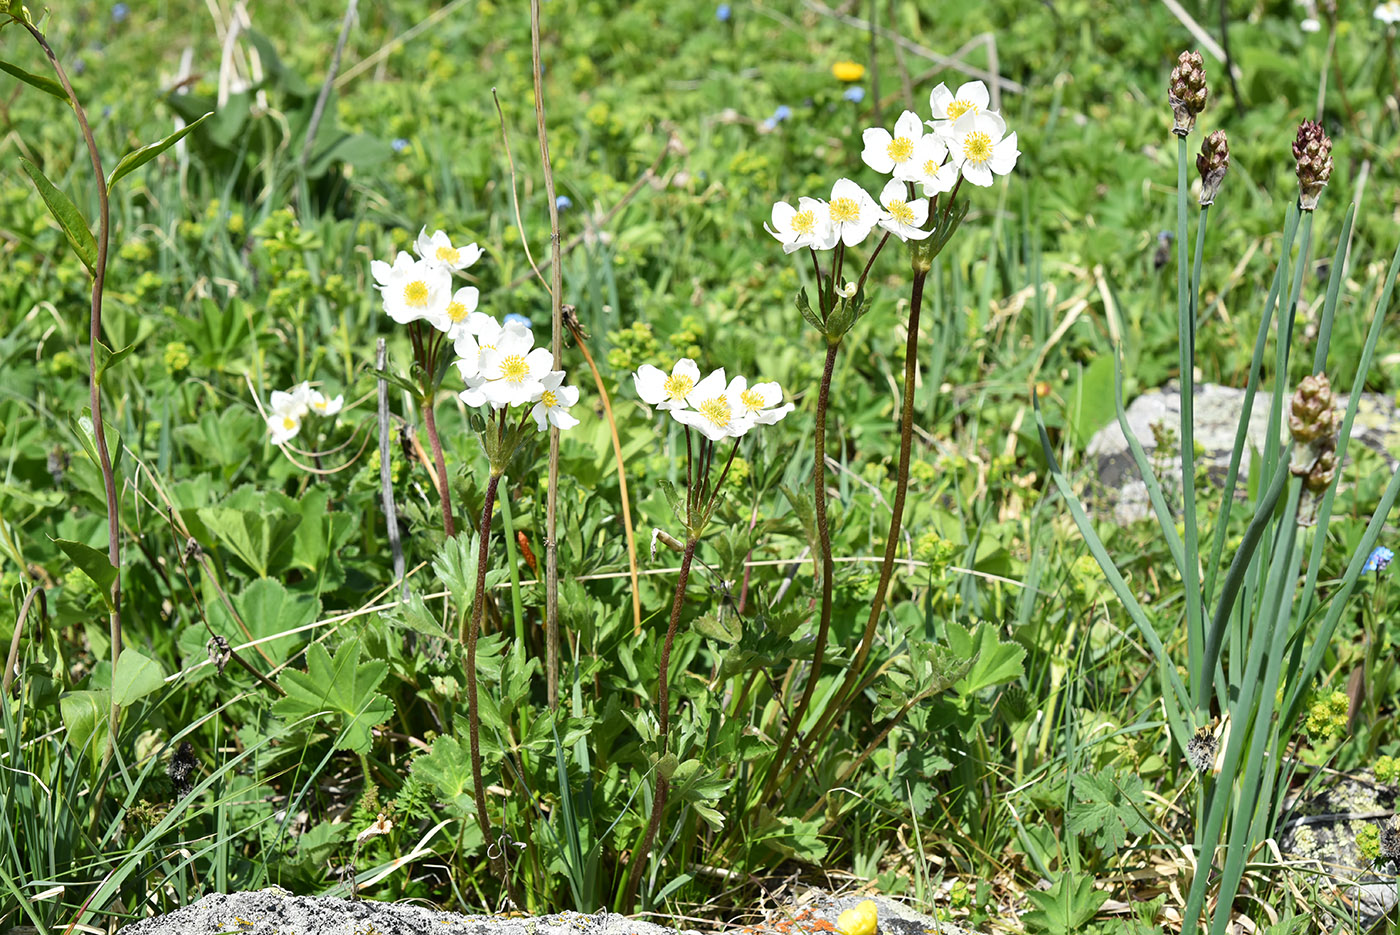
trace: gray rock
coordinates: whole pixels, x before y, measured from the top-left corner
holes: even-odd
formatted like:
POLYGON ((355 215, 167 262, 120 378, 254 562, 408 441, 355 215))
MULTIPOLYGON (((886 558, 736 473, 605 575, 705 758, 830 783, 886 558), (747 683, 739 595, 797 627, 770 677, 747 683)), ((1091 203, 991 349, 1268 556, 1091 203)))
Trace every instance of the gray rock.
MULTIPOLYGON (((1088 499, 1094 509, 1124 524, 1152 516, 1147 489, 1121 429, 1116 420, 1094 434, 1085 453, 1096 469, 1097 482, 1088 499)), ((1197 463, 1205 467, 1210 477, 1223 486, 1244 401, 1245 391, 1207 383, 1195 386, 1194 403, 1195 441, 1205 450, 1197 463)), ((1168 503, 1179 503, 1181 460, 1177 448, 1170 457, 1157 455, 1152 426, 1160 425, 1177 433, 1180 417, 1180 387, 1174 382, 1136 397, 1127 407, 1127 420, 1169 496, 1168 503)), ((1394 400, 1381 394, 1364 393, 1352 428, 1352 444, 1358 443, 1380 454, 1392 470, 1400 463, 1400 429, 1394 400)), ((1245 451, 1241 463, 1238 496, 1243 498, 1252 453, 1264 450, 1272 393, 1259 391, 1253 401, 1245 451)), ((1339 395, 1339 409, 1347 406, 1347 397, 1339 395)))

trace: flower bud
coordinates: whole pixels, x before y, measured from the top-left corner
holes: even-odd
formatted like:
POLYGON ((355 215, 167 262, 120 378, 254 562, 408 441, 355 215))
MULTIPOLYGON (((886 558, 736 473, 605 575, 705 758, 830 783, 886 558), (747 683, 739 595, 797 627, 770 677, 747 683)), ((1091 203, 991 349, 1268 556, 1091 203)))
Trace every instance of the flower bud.
POLYGON ((1299 205, 1301 210, 1310 211, 1315 209, 1323 187, 1328 183, 1333 167, 1331 155, 1332 143, 1320 124, 1314 121, 1304 121, 1300 126, 1292 148, 1297 164, 1296 171, 1300 187, 1299 205))
POLYGON ((1197 115, 1204 109, 1208 95, 1202 56, 1196 52, 1182 52, 1172 73, 1169 88, 1169 100, 1174 116, 1173 132, 1179 136, 1185 136, 1193 129, 1197 115))
POLYGON ((1213 204, 1228 169, 1230 160, 1227 135, 1223 130, 1217 130, 1208 135, 1203 141, 1201 151, 1196 160, 1196 165, 1202 180, 1202 188, 1199 200, 1201 208, 1213 204))
POLYGON ((1313 494, 1321 494, 1330 487, 1336 475, 1337 463, 1336 455, 1334 450, 1328 449, 1320 453, 1304 476, 1304 487, 1313 494))
POLYGON ((1338 430, 1338 420, 1335 408, 1335 398, 1326 374, 1318 373, 1304 378, 1299 384, 1292 400, 1288 426, 1293 438, 1299 445, 1320 445, 1329 448, 1335 446, 1335 436, 1338 430))

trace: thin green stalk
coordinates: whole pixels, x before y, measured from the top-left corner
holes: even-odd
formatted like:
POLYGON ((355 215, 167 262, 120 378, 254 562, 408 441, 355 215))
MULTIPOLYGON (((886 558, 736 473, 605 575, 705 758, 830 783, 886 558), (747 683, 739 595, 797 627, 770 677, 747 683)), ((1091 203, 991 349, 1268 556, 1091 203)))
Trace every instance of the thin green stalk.
MULTIPOLYGON (((1204 711, 1207 693, 1212 681, 1202 667, 1204 637, 1200 587, 1194 468, 1194 414, 1195 300, 1189 291, 1187 244, 1188 163, 1189 159, 1186 134, 1181 132, 1178 136, 1177 242, 1178 246, 1178 349, 1180 376, 1180 444, 1182 464, 1182 509, 1184 530, 1182 574, 1188 644, 1188 669, 1194 689, 1197 713, 1204 711)), ((1206 209, 1203 208, 1196 251, 1198 264, 1203 244, 1206 209)))

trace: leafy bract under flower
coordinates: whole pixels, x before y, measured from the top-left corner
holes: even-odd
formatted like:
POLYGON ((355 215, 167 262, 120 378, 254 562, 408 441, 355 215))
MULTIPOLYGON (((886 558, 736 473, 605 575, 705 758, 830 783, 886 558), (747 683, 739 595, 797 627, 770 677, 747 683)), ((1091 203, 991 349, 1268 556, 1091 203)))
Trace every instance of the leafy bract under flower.
POLYGON ((684 409, 691 404, 690 398, 700 382, 700 374, 698 366, 693 359, 683 358, 675 363, 669 375, 655 366, 644 364, 634 373, 634 384, 639 397, 649 405, 666 410, 684 409))

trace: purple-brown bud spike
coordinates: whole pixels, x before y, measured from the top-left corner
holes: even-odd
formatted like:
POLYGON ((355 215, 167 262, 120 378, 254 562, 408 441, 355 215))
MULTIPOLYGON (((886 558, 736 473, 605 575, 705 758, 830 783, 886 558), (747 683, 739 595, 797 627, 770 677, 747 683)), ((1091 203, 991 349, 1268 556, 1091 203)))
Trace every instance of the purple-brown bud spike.
POLYGON ((1329 180, 1333 166, 1331 153, 1332 142, 1319 123, 1308 120, 1301 124, 1292 148, 1297 164, 1296 170, 1300 187, 1299 206, 1301 210, 1310 211, 1315 209, 1322 190, 1329 180))
POLYGON ((1321 443, 1321 447, 1335 446, 1335 437, 1339 428, 1335 397, 1326 374, 1319 373, 1303 378, 1299 383, 1291 402, 1289 426, 1292 437, 1299 445, 1313 445, 1321 443))
POLYGON ((1196 165, 1202 179, 1202 188, 1199 200, 1201 208, 1213 204, 1229 167, 1230 159, 1227 135, 1223 130, 1217 130, 1208 135, 1203 142, 1201 151, 1196 160, 1196 165))
POLYGON ((1195 125, 1196 116, 1205 108, 1208 92, 1202 56, 1196 52, 1182 52, 1172 72, 1169 87, 1169 102, 1173 110, 1174 120, 1173 132, 1181 137, 1187 135, 1195 125))

